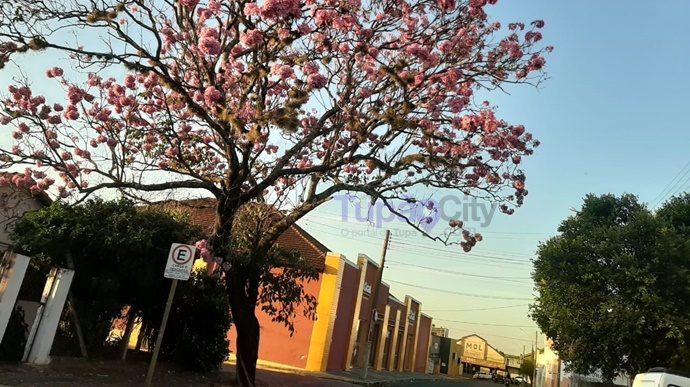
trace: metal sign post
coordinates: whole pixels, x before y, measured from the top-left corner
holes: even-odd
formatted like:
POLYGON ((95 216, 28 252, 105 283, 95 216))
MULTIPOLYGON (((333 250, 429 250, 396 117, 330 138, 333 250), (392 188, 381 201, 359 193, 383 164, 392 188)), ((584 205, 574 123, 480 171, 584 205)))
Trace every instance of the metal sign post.
POLYGON ((178 280, 188 280, 193 266, 194 256, 196 249, 194 246, 182 244, 174 243, 171 247, 168 259, 164 273, 164 278, 170 278, 173 280, 164 312, 161 325, 156 339, 154 351, 148 370, 146 378, 146 386, 150 387, 163 338, 178 282, 178 280))

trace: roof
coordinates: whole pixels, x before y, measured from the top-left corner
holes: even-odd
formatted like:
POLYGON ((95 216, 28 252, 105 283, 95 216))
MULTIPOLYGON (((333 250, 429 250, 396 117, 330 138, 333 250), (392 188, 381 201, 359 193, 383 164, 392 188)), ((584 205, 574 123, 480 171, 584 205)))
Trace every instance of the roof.
MULTIPOLYGON (((30 189, 26 188, 20 188, 10 184, 11 187, 14 187, 26 192, 26 193, 30 195, 35 199, 41 204, 45 206, 50 206, 53 202, 49 195, 44 191, 34 193, 30 189)), ((16 172, 0 172, 0 177, 4 177, 10 179, 14 176, 24 175, 16 172)), ((31 180, 35 185, 35 182, 32 178, 31 180)))
MULTIPOLYGON (((298 251, 304 259, 321 272, 325 267, 325 260, 326 254, 330 251, 327 247, 296 224, 294 224, 280 235, 276 243, 280 247, 286 250, 298 251)), ((203 228, 207 232, 211 232, 216 219, 216 200, 211 198, 202 198, 180 201, 169 201, 154 203, 151 206, 160 208, 167 211, 181 211, 189 215, 192 223, 203 228)))

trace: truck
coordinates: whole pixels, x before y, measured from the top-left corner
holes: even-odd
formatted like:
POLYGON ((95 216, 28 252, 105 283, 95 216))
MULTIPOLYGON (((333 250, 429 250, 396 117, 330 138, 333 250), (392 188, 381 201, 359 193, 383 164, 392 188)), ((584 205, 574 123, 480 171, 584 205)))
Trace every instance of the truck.
POLYGON ((642 373, 635 376, 632 387, 690 387, 690 374, 683 372, 666 368, 650 368, 646 373, 642 373))

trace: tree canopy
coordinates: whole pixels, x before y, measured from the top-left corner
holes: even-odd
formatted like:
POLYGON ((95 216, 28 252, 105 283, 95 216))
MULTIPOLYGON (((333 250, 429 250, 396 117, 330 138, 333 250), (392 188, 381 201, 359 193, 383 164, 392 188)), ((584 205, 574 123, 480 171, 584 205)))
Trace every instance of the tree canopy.
POLYGON ((561 223, 558 235, 541 244, 534 265, 533 277, 538 295, 531 309, 533 318, 545 334, 553 340, 555 349, 572 370, 585 374, 599 370, 605 379, 612 380, 620 371, 635 375, 652 367, 670 367, 690 371, 687 348, 690 343, 690 246, 687 221, 690 217, 690 194, 674 198, 653 213, 633 195, 587 195, 581 210, 561 223))
POLYGON ((143 317, 147 324, 160 324, 160 318, 153 320, 160 315, 168 292, 167 280, 162 275, 171 243, 189 243, 202 237, 201 231, 182 218, 166 212, 137 208, 132 201, 123 199, 116 201, 89 200, 79 206, 69 206, 59 201, 54 202, 50 207, 27 213, 14 224, 11 236, 19 251, 32 257, 35 263, 74 269, 75 275, 71 288, 75 303, 84 322, 86 344, 90 347, 100 347, 107 337, 114 319, 120 317, 124 308, 130 306, 130 318, 143 317))
MULTIPOLYGON (((27 168, 24 175, 0 181, 37 191, 52 190, 65 198, 79 198, 110 188, 135 197, 158 193, 180 197, 201 191, 218 199, 216 227, 206 243, 210 253, 224 262, 230 304, 238 333, 239 382, 253 386, 260 328, 254 314, 267 253, 282 231, 339 192, 360 193, 389 204, 397 199, 414 202, 415 189, 433 189, 446 194, 477 196, 498 205, 503 212, 511 215, 527 195, 525 172, 520 169, 521 161, 540 143, 521 124, 505 122, 485 96, 517 84, 538 85, 546 78, 544 55, 553 48, 542 44, 544 21, 502 23, 490 20, 487 11, 497 0, 323 0, 209 1, 189 0, 4 0, 0 2, 0 62, 5 65, 27 53, 47 52, 70 61, 71 71, 51 64, 45 75, 64 90, 63 96, 42 96, 32 88, 30 79, 19 79, 0 102, 0 124, 12 127, 13 144, 0 149, 4 168, 27 168), (237 212, 245 205, 260 200, 287 212, 252 242, 250 259, 237 259, 232 233, 237 212), (72 33, 79 39, 66 42, 72 33)), ((442 236, 428 234, 429 217, 411 220, 407 223, 429 236, 469 251, 482 237, 470 234, 468 225, 454 221, 442 236)))

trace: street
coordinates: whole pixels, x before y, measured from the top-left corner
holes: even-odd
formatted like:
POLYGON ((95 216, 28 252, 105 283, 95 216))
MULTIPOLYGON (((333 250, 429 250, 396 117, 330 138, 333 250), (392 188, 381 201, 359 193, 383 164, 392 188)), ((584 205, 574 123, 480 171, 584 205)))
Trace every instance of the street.
POLYGON ((477 380, 457 379, 459 380, 435 381, 420 381, 409 383, 410 382, 395 383, 389 384, 389 386, 396 387, 449 387, 453 386, 462 387, 502 387, 502 384, 497 383, 487 380, 477 380))

